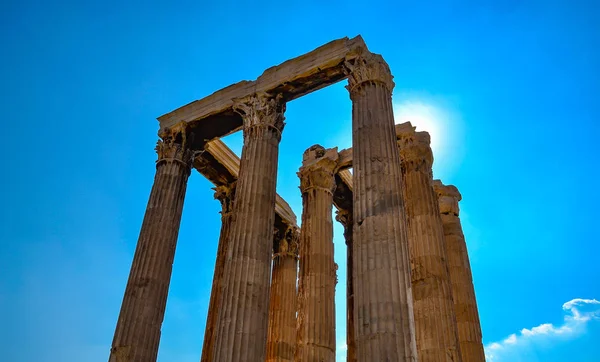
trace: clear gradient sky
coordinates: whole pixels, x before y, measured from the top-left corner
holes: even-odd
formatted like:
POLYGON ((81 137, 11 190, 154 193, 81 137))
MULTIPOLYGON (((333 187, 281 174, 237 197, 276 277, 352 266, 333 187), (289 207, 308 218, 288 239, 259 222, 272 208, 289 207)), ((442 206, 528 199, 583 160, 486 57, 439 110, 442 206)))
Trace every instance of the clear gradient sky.
MULTIPOLYGON (((435 177, 457 186, 462 193, 461 213, 470 255, 488 361, 600 362, 600 238, 597 230, 600 199, 595 183, 599 180, 600 8, 598 1, 414 1, 274 2, 257 5, 249 1, 126 2, 118 1, 7 1, 0 4, 0 60, 3 148, 0 223, 0 345, 4 362, 106 362, 140 226, 153 180, 158 125, 156 117, 232 83, 257 77, 263 70, 339 37, 362 35, 371 50, 385 56, 395 77, 394 102, 397 122, 410 120, 421 130, 431 131, 435 154, 435 177)), ((194 172, 188 187, 159 354, 160 362, 197 362, 200 356, 220 222, 219 203, 213 199, 212 185, 194 172)), ((326 147, 351 146, 351 102, 342 82, 289 103, 279 162, 278 190, 299 216, 302 208, 296 173, 304 150, 317 142, 326 147)), ((337 284, 338 361, 344 357, 345 283, 337 284)), ((340 225, 335 225, 335 242, 340 281, 345 279, 345 248, 340 225)), ((240 154, 240 133, 225 139, 240 154)))

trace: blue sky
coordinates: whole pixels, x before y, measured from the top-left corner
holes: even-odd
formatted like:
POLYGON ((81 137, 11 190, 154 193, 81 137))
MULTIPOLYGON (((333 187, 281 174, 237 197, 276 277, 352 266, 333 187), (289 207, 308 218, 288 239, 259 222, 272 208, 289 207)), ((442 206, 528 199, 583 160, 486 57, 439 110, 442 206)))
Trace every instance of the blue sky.
MULTIPOLYGON (((153 179, 158 116, 239 80, 256 78, 265 69, 336 38, 361 34, 371 50, 385 56, 395 77, 394 104, 397 122, 410 120, 421 130, 431 131, 434 144, 436 177, 456 185, 462 193, 461 213, 471 259, 485 343, 490 361, 600 361, 600 306, 600 250, 596 216, 600 198, 594 183, 599 179, 600 49, 599 4, 592 1, 544 1, 366 2, 276 2, 257 5, 252 2, 85 2, 24 1, 4 1, 0 7, 0 62, 4 163, 1 176, 3 206, 0 210, 0 346, 6 361, 77 362, 106 361, 135 245, 153 179)), ((195 172, 189 181, 158 361, 199 361, 220 222, 218 201, 213 200, 212 185, 195 172)), ((279 162, 278 192, 289 201, 299 218, 301 207, 297 170, 304 150, 317 142, 326 147, 350 147, 351 102, 341 83, 289 103, 279 162)), ((344 282, 337 289, 339 360, 343 359, 344 282)), ((335 241, 340 281, 345 279, 343 228, 335 226, 335 241)), ((241 133, 225 140, 239 153, 241 133)))

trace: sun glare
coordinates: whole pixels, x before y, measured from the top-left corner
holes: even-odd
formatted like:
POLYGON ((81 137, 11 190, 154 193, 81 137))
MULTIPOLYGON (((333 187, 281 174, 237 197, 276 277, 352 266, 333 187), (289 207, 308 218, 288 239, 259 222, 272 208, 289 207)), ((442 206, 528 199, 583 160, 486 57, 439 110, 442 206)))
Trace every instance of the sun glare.
MULTIPOLYGON (((432 96, 407 93, 393 99, 393 111, 396 124, 410 122, 418 132, 425 131, 429 133, 431 141, 431 146, 434 156, 434 171, 437 178, 449 178, 460 165, 464 156, 464 133, 461 115, 454 109, 453 105, 444 99, 432 96)), ((347 121, 347 126, 329 140, 326 144, 336 145, 341 150, 352 146, 352 130, 351 121, 347 121)))
POLYGON ((434 155, 441 156, 447 140, 443 138, 449 134, 445 128, 447 121, 447 116, 439 109, 431 105, 418 101, 404 101, 395 103, 393 108, 394 112, 395 122, 397 124, 408 122, 415 126, 417 131, 425 131, 429 133, 431 138, 431 147, 434 155))

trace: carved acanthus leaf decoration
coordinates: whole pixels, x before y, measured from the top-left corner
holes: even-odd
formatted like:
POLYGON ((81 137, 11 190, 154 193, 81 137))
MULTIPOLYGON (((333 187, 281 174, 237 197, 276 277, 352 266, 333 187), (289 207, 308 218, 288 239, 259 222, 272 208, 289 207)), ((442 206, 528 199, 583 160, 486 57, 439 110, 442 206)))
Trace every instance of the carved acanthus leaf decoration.
POLYGON ((289 244, 286 238, 282 238, 279 243, 278 253, 283 254, 287 254, 289 250, 289 244))
POLYGON ((300 188, 303 193, 311 189, 321 189, 333 195, 336 186, 335 176, 338 166, 338 162, 339 156, 337 152, 337 148, 330 149, 326 149, 319 145, 315 145, 306 150, 303 157, 303 165, 297 173, 301 180, 300 188))
POLYGON ((289 226, 281 238, 278 231, 275 237, 278 241, 277 246, 277 253, 274 254, 274 258, 286 256, 290 256, 298 259, 299 247, 299 229, 294 226, 289 226))
POLYGON ((301 180, 300 188, 303 193, 311 189, 319 189, 327 192, 333 194, 336 186, 335 179, 333 171, 327 169, 319 168, 312 168, 308 169, 305 169, 299 172, 298 174, 301 180))
POLYGON ((157 163, 161 163, 163 161, 172 161, 172 160, 181 162, 185 165, 191 167, 193 152, 189 149, 189 145, 187 141, 187 125, 184 121, 172 127, 162 130, 159 135, 162 138, 157 141, 156 150, 158 157, 157 163))
POLYGON ((285 118, 284 116, 286 105, 281 94, 273 95, 264 93, 260 93, 245 98, 234 100, 233 110, 242 116, 245 131, 257 126, 265 126, 276 130, 280 136, 285 124, 284 122, 285 118))
POLYGON ((219 200, 221 204, 222 208, 221 213, 223 217, 232 212, 235 193, 236 182, 229 183, 231 184, 220 185, 213 188, 215 191, 214 198, 219 200))
POLYGON ((397 134, 398 138, 397 143, 399 148, 402 167, 405 171, 412 170, 416 170, 431 173, 431 170, 433 162, 433 154, 430 145, 430 135, 426 132, 405 132, 397 134))
POLYGON ((345 69, 348 75, 348 84, 347 88, 351 94, 360 88, 360 85, 366 82, 378 83, 384 85, 390 93, 392 91, 395 85, 391 73, 390 68, 381 55, 371 53, 367 53, 361 55, 352 61, 345 61, 345 69))
POLYGON ((298 227, 289 227, 286 233, 286 239, 288 240, 289 244, 289 253, 296 258, 298 258, 299 254, 300 240, 300 231, 298 227))

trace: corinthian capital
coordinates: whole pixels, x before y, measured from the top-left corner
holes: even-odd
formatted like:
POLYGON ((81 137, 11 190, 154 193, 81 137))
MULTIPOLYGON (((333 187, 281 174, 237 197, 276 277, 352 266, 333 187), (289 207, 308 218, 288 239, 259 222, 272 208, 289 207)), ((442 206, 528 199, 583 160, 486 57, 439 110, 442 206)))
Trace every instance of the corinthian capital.
POLYGON ((191 164, 193 153, 189 146, 187 128, 187 123, 182 122, 174 126, 163 130, 159 134, 160 139, 157 142, 155 149, 158 156, 157 165, 163 162, 175 161, 181 163, 187 167, 191 167, 191 164))
POLYGON ((284 127, 284 114, 286 107, 285 103, 281 94, 274 96, 264 93, 254 94, 254 95, 234 100, 233 110, 242 116, 244 125, 244 130, 250 130, 256 127, 267 127, 275 131, 280 137, 284 127))
POLYGON ((419 170, 424 172, 431 173, 433 161, 433 154, 430 145, 430 135, 426 132, 414 132, 414 130, 397 133, 397 143, 399 148, 402 167, 406 170, 419 170))
POLYGON ((339 155, 338 156, 337 148, 327 149, 319 145, 314 145, 305 151, 303 157, 303 164, 298 173, 301 180, 300 188, 303 193, 313 188, 320 189, 332 194, 335 189, 335 172, 337 171, 339 155))
POLYGON ((359 89, 362 84, 368 82, 382 84, 391 93, 395 85, 393 81, 393 77, 389 67, 381 55, 371 53, 362 54, 352 61, 345 61, 345 68, 348 75, 348 85, 346 88, 350 91, 351 95, 355 91, 359 89))
POLYGON ((289 226, 285 232, 283 236, 276 235, 276 252, 273 256, 273 258, 289 256, 298 259, 299 249, 300 232, 298 227, 293 226, 289 226))
POLYGON ((223 218, 232 212, 233 201, 235 194, 235 187, 237 183, 233 182, 229 184, 220 185, 213 188, 215 191, 214 198, 219 200, 221 204, 222 208, 221 214, 223 218))

